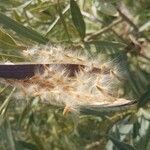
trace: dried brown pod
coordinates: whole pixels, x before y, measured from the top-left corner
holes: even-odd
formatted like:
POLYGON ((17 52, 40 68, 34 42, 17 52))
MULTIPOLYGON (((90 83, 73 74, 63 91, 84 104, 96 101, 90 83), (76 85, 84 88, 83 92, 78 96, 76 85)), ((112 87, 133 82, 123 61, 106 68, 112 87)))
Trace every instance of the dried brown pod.
POLYGON ((91 110, 95 110, 103 108, 110 108, 110 109, 118 107, 123 107, 130 106, 136 102, 117 97, 114 93, 112 89, 112 83, 118 81, 118 75, 112 76, 112 68, 106 67, 99 67, 99 68, 88 66, 81 64, 54 63, 50 64, 39 64, 35 63, 33 64, 29 63, 21 64, 0 64, 0 77, 3 82, 7 84, 10 84, 17 87, 22 90, 24 94, 35 96, 39 96, 41 100, 45 101, 46 99, 50 104, 55 105, 65 106, 64 113, 65 115, 69 111, 77 110, 81 109, 80 111, 86 110, 86 108, 91 110))

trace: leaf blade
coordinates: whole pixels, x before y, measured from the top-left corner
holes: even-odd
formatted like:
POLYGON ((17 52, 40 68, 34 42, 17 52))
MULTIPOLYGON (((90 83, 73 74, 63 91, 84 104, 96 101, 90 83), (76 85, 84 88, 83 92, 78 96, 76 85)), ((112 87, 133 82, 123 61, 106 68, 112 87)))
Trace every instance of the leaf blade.
POLYGON ((130 145, 120 141, 113 137, 109 135, 108 137, 118 149, 125 150, 135 150, 135 148, 134 147, 130 145))
POLYGON ((14 38, 9 34, 8 33, 7 31, 1 28, 0 29, 0 48, 4 49, 5 51, 6 49, 8 50, 12 49, 10 50, 16 50, 21 49, 24 47, 22 46, 17 44, 14 38))
POLYGON ((143 94, 142 95, 139 99, 138 102, 138 107, 143 107, 147 105, 150 101, 150 86, 149 86, 146 92, 143 94))
POLYGON ((0 25, 1 23, 4 27, 12 29, 12 30, 21 35, 27 38, 42 44, 46 44, 48 41, 48 39, 44 37, 40 34, 34 30, 30 28, 27 28, 14 20, 10 18, 2 13, 0 13, 0 25))
POLYGON ((74 0, 70 0, 70 6, 72 19, 75 26, 82 40, 83 40, 85 36, 86 28, 84 20, 79 7, 75 1, 74 0))

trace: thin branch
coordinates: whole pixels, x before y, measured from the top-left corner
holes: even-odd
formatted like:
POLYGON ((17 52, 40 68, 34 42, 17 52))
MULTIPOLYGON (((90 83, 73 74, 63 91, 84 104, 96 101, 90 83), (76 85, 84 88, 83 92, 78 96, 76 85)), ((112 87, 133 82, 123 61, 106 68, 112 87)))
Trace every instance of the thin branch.
POLYGON ((70 36, 68 30, 66 22, 64 17, 63 16, 61 9, 59 0, 57 0, 58 4, 58 7, 56 7, 57 10, 63 25, 67 35, 69 42, 71 42, 70 36))
POLYGON ((104 22, 98 18, 97 18, 94 16, 84 11, 82 11, 82 15, 92 21, 97 22, 95 23, 100 23, 104 24, 104 22))
POLYGON ((130 27, 131 25, 135 31, 138 32, 139 32, 139 30, 137 26, 128 18, 130 17, 128 17, 123 13, 122 12, 118 7, 117 10, 124 21, 125 20, 129 25, 130 23, 130 27))
POLYGON ((120 8, 117 8, 117 12, 118 11, 120 16, 121 16, 123 20, 127 22, 133 29, 135 32, 134 31, 134 36, 136 36, 138 38, 140 36, 144 37, 146 40, 150 41, 150 39, 146 36, 140 31, 140 27, 139 29, 138 26, 135 24, 134 23, 129 17, 120 10, 120 8))
POLYGON ((144 58, 149 61, 150 61, 150 58, 146 56, 143 54, 139 54, 140 57, 144 58))
POLYGON ((106 32, 111 29, 112 29, 112 27, 122 22, 122 18, 120 18, 116 20, 106 27, 105 27, 99 31, 92 34, 86 37, 86 41, 88 41, 92 39, 94 39, 100 35, 106 32))
MULTIPOLYGON (((113 34, 114 34, 125 43, 128 44, 126 48, 125 47, 126 52, 128 52, 135 48, 138 49, 136 48, 140 48, 136 46, 138 45, 138 46, 140 45, 136 42, 135 46, 133 43, 134 42, 131 42, 127 40, 126 40, 117 33, 114 29, 110 28, 111 29, 108 29, 109 30, 113 32, 113 34)), ((98 23, 100 23, 104 25, 105 23, 101 20, 84 11, 82 11, 82 15, 87 18, 91 21, 98 23)), ((148 60, 150 60, 150 58, 148 58, 148 57, 144 55, 139 53, 139 56, 144 58, 148 60)), ((103 28, 100 33, 100 30, 99 32, 100 34, 105 32, 106 31, 108 30, 106 29, 108 28, 103 28)), ((88 36, 86 37, 88 37, 92 36, 90 35, 88 36)))
MULTIPOLYGON (((94 16, 93 16, 90 14, 84 11, 82 11, 82 15, 90 20, 90 21, 103 24, 104 26, 106 23, 98 18, 97 18, 94 16)), ((121 41, 124 41, 122 42, 127 43, 127 41, 117 33, 114 29, 110 28, 110 31, 112 31, 114 35, 115 34, 120 40, 121 38, 121 41)))
MULTIPOLYGON (((57 16, 53 23, 52 23, 48 29, 48 30, 45 35, 45 37, 48 36, 48 35, 50 32, 55 26, 59 21, 60 20, 60 16, 57 16)), ((62 15, 63 15, 70 9, 70 5, 67 5, 63 11, 62 10, 62 15)))

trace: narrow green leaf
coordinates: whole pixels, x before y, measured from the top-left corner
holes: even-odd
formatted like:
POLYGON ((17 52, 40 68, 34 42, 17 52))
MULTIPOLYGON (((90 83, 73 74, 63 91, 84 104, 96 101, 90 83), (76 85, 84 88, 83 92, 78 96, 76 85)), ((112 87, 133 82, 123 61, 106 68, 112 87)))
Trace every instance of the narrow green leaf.
POLYGON ((30 28, 28 28, 24 26, 12 19, 5 15, 1 13, 0 14, 0 25, 1 23, 4 27, 9 28, 16 32, 16 33, 21 35, 27 38, 37 42, 40 43, 44 44, 48 42, 48 39, 44 37, 37 32, 30 28))
POLYGON ((136 78, 134 77, 135 75, 130 71, 128 71, 129 77, 128 75, 128 80, 130 85, 132 88, 132 90, 137 98, 140 96, 140 92, 138 88, 137 81, 136 83, 136 78))
POLYGON ((150 111, 146 110, 147 109, 140 108, 141 117, 142 115, 145 119, 150 121, 150 111))
POLYGON ((16 148, 16 150, 26 149, 29 150, 39 150, 39 148, 34 144, 20 140, 15 142, 16 148))
POLYGON ((80 9, 76 2, 74 0, 70 0, 70 6, 72 18, 74 24, 77 30, 78 31, 81 38, 84 39, 86 30, 85 21, 84 23, 83 17, 81 13, 80 9))
POLYGON ((22 56, 18 55, 19 54, 14 52, 16 51, 13 51, 14 54, 12 54, 0 53, 0 58, 5 58, 7 60, 13 61, 12 60, 14 61, 15 59, 15 63, 18 59, 18 61, 22 60, 20 61, 28 61, 30 60, 26 59, 22 56))
POLYGON ((5 41, 3 42, 9 45, 12 45, 17 46, 16 42, 15 41, 9 34, 4 31, 5 30, 0 29, 0 42, 3 41, 5 41))
POLYGON ((118 15, 117 10, 111 3, 112 2, 103 1, 95 0, 94 2, 94 6, 95 6, 99 14, 99 11, 107 15, 113 16, 117 16, 118 15))
POLYGON ((13 50, 11 49, 22 49, 20 45, 17 45, 17 44, 13 38, 14 37, 12 37, 4 30, 0 28, 0 48, 4 49, 4 50, 9 49, 13 50))
POLYGON ((119 150, 135 150, 135 148, 134 147, 130 145, 120 141, 113 137, 109 135, 108 137, 118 149, 119 150))
POLYGON ((0 95, 6 90, 8 86, 6 86, 1 89, 0 90, 0 95))
POLYGON ((143 107, 150 102, 150 86, 145 93, 139 98, 138 103, 138 107, 143 107))
POLYGON ((11 97, 14 92, 16 88, 13 88, 12 90, 3 103, 0 107, 0 117, 2 115, 3 116, 4 115, 6 111, 8 106, 11 99, 11 97))
POLYGON ((63 25, 67 36, 69 41, 71 41, 70 38, 69 31, 68 33, 67 25, 65 21, 65 19, 61 10, 60 4, 58 0, 58 5, 57 10, 63 25))
POLYGON ((118 53, 118 49, 121 49, 125 47, 127 45, 125 44, 120 42, 112 41, 104 41, 98 40, 100 41, 96 41, 86 42, 85 45, 89 45, 89 48, 90 46, 92 50, 94 45, 95 48, 97 53, 101 52, 101 53, 105 52, 103 53, 109 53, 113 51, 114 52, 118 53))
POLYGON ((10 122, 7 120, 6 119, 4 126, 5 124, 5 129, 6 133, 7 143, 9 146, 11 150, 16 150, 15 145, 15 144, 12 132, 10 122))
POLYGON ((23 110, 18 122, 18 125, 21 126, 21 124, 27 115, 29 114, 31 109, 31 105, 32 101, 31 101, 27 103, 23 110))
MULTIPOLYGON (((46 37, 56 25, 59 21, 60 20, 60 16, 56 17, 56 18, 53 22, 49 27, 45 35, 46 37)), ((70 9, 70 5, 67 5, 62 12, 62 16, 63 15, 70 9)))
POLYGON ((11 97, 14 92, 16 88, 13 88, 9 95, 7 97, 4 101, 0 107, 0 127, 2 125, 5 120, 5 118, 4 118, 7 110, 10 103, 11 97))
POLYGON ((135 138, 139 135, 140 123, 138 121, 134 123, 133 126, 133 133, 132 134, 133 138, 135 138))
POLYGON ((150 140, 150 124, 149 126, 146 130, 145 135, 142 136, 136 143, 136 149, 139 150, 149 150, 149 147, 148 149, 150 142, 149 138, 150 140))

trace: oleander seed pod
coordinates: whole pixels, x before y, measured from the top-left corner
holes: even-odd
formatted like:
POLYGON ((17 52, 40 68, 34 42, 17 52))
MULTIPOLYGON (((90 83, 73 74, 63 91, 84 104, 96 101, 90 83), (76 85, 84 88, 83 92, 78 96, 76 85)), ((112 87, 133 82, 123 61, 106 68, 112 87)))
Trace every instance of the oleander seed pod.
POLYGON ((130 103, 130 101, 125 99, 118 96, 118 90, 123 83, 126 78, 120 70, 119 65, 114 62, 116 61, 108 61, 102 62, 99 55, 97 58, 91 58, 88 56, 84 55, 80 52, 74 52, 71 50, 66 50, 61 47, 52 47, 37 47, 26 50, 23 53, 24 56, 31 60, 32 63, 16 64, 0 64, 0 72, 1 82, 15 86, 20 90, 16 93, 16 97, 22 98, 25 96, 38 97, 42 102, 46 102, 54 105, 61 106, 65 106, 64 114, 69 111, 77 111, 80 107, 89 106, 93 107, 98 106, 102 106, 107 107, 111 106, 124 105, 130 103))

